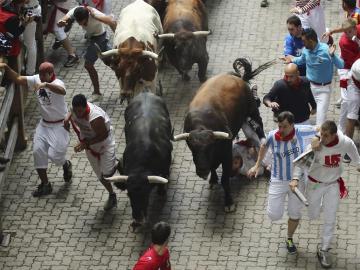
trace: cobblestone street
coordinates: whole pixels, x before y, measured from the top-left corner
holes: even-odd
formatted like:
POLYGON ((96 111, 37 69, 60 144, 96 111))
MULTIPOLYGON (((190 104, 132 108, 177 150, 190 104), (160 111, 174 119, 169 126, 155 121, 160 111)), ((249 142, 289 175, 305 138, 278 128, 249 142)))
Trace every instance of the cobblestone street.
MULTIPOLYGON (((9 247, 0 248, 0 269, 9 270, 48 269, 54 270, 117 269, 122 270, 131 269, 139 256, 150 244, 150 227, 159 220, 168 221, 173 228, 169 245, 172 267, 177 270, 272 269, 321 269, 315 253, 320 242, 322 220, 310 222, 304 208, 304 217, 293 240, 298 246, 298 255, 288 255, 285 245, 287 225, 287 215, 279 222, 271 223, 266 215, 267 181, 263 177, 255 180, 241 179, 230 183, 236 207, 235 213, 225 214, 223 210, 223 190, 220 185, 211 191, 208 182, 201 179, 196 175, 191 153, 184 141, 174 142, 173 161, 166 198, 159 197, 156 192, 152 193, 147 226, 134 234, 131 228, 131 207, 126 193, 116 189, 119 206, 108 213, 104 212, 103 207, 108 195, 96 177, 84 153, 74 153, 73 147, 78 141, 73 131, 68 156, 73 164, 73 181, 69 184, 64 183, 61 167, 49 166, 49 178, 53 185, 53 194, 40 198, 33 198, 31 193, 39 182, 33 163, 32 141, 36 125, 40 116, 35 97, 29 94, 25 119, 28 145, 26 150, 15 154, 6 182, 3 186, 0 204, 1 228, 12 235, 9 247)), ((213 33, 208 39, 209 62, 208 77, 223 72, 232 71, 232 63, 238 57, 248 57, 253 63, 253 68, 282 55, 284 37, 287 32, 286 23, 293 0, 270 0, 269 8, 260 8, 260 1, 238 0, 206 0, 209 13, 209 26, 213 33)), ((350 190, 348 198, 341 200, 336 229, 331 252, 335 259, 332 269, 360 269, 360 193, 359 174, 353 166, 345 165, 343 176, 350 190)), ((200 85, 197 76, 197 66, 193 66, 190 82, 184 82, 172 66, 168 64, 160 69, 160 77, 164 90, 164 97, 171 115, 176 134, 182 131, 184 116, 191 99, 200 85)), ((115 131, 118 157, 121 157, 125 146, 124 121, 125 104, 120 105, 119 86, 113 71, 98 60, 96 67, 99 73, 101 91, 105 95, 100 105, 110 115, 115 131)), ((80 93, 90 96, 92 89, 91 83, 82 61, 74 68, 63 68, 67 53, 62 49, 52 51, 53 36, 49 35, 46 40, 46 57, 55 63, 57 76, 63 80, 67 88, 67 100, 69 105, 73 95, 80 93)), ((276 65, 258 75, 253 82, 258 85, 260 98, 269 90, 275 80, 282 78, 283 66, 280 60, 276 65)), ((340 1, 324 0, 327 26, 332 27, 339 25, 344 17, 340 1)), ((69 35, 79 54, 84 53, 86 42, 83 31, 75 23, 69 35)), ((338 77, 335 78, 328 119, 338 120, 339 111, 334 104, 339 96, 338 77)), ((276 127, 270 110, 261 105, 261 112, 267 132, 276 127)), ((117 16, 130 0, 113 0, 113 13, 117 16)), ((360 137, 357 129, 353 140, 359 142, 360 137)), ((336 45, 340 36, 336 35, 336 45)))

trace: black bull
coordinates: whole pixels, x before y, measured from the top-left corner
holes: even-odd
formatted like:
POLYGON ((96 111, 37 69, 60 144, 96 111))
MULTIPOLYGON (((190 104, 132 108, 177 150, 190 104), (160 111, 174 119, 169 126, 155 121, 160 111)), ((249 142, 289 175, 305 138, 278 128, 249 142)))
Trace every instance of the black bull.
POLYGON ((132 209, 132 215, 136 223, 141 223, 147 214, 147 210, 150 193, 154 186, 158 185, 158 192, 165 191, 163 184, 156 184, 150 183, 147 176, 158 176, 168 178, 169 174, 171 159, 172 145, 171 141, 172 137, 172 128, 168 111, 165 102, 159 97, 151 93, 139 93, 129 104, 125 112, 125 127, 126 147, 123 154, 122 175, 128 175, 127 181, 123 183, 115 183, 116 186, 122 189, 127 189, 132 209))
POLYGON ((261 134, 264 134, 262 121, 254 98, 251 92, 247 82, 256 75, 274 63, 274 61, 265 64, 253 71, 250 63, 246 59, 240 58, 234 61, 235 73, 218 75, 205 82, 200 88, 190 104, 189 111, 186 116, 184 124, 184 134, 175 136, 175 140, 186 139, 188 145, 193 154, 193 158, 196 168, 196 172, 199 177, 206 179, 211 172, 210 184, 218 183, 218 178, 216 170, 222 164, 222 172, 221 183, 223 187, 225 195, 225 211, 229 212, 235 209, 230 191, 229 180, 232 168, 232 137, 237 134, 247 117, 251 117, 261 128, 261 134), (242 77, 239 71, 241 67, 245 70, 242 77))

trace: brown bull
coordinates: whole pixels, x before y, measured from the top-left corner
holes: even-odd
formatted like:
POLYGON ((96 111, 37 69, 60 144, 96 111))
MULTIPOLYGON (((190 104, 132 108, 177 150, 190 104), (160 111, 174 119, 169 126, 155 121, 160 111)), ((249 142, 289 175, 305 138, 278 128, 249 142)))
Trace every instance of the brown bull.
POLYGON ((158 36, 165 41, 163 43, 165 50, 165 52, 170 62, 178 71, 182 76, 185 81, 190 79, 188 73, 192 68, 193 64, 197 63, 199 68, 198 75, 200 81, 206 81, 206 71, 209 59, 206 47, 206 43, 207 35, 211 34, 208 30, 208 17, 206 9, 201 0, 169 0, 163 24, 164 34, 158 36))
POLYGON ((234 210, 233 200, 230 192, 229 179, 232 167, 232 139, 239 131, 242 125, 248 117, 257 123, 260 128, 259 135, 264 137, 263 126, 257 105, 248 85, 248 81, 264 69, 269 67, 273 62, 267 63, 252 71, 251 65, 246 59, 240 58, 234 62, 235 73, 223 74, 218 75, 206 81, 200 88, 190 104, 189 109, 184 122, 184 133, 174 137, 175 140, 185 139, 193 155, 193 159, 196 167, 196 172, 199 177, 206 179, 211 172, 210 184, 214 184, 218 182, 218 177, 216 171, 220 164, 222 165, 222 174, 221 181, 225 194, 225 211, 229 212, 234 210), (240 75, 239 69, 243 67, 245 71, 243 76, 240 75))

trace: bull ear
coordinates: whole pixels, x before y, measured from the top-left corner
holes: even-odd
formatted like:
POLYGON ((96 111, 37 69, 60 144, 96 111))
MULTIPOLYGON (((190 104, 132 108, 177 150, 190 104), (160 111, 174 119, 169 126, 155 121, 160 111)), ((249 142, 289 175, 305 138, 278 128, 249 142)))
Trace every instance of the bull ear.
POLYGON ((110 182, 117 183, 115 182, 125 183, 127 181, 128 177, 129 176, 123 175, 119 175, 121 176, 115 176, 103 178, 106 180, 110 182))
POLYGON ((213 131, 213 134, 216 139, 232 139, 232 137, 230 133, 219 131, 213 131))
POLYGON ((189 139, 190 133, 183 133, 181 134, 175 135, 173 138, 174 141, 186 140, 188 137, 189 139))
POLYGON ((147 177, 150 184, 167 184, 168 182, 169 181, 165 178, 158 176, 149 176, 147 177))

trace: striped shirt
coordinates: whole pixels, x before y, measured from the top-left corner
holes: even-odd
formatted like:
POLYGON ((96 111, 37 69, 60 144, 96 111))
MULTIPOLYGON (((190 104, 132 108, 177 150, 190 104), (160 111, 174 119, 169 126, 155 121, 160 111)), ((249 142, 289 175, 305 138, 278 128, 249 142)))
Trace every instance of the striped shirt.
POLYGON ((302 14, 310 11, 316 7, 320 5, 320 0, 296 0, 295 6, 301 8, 302 14))
POLYGON ((279 141, 275 139, 275 134, 278 130, 270 131, 266 139, 266 147, 272 151, 272 160, 271 177, 270 181, 289 181, 292 179, 293 169, 293 165, 292 161, 306 150, 307 145, 311 144, 311 140, 316 133, 316 127, 308 125, 295 125, 295 135, 291 140, 287 141, 279 141))

